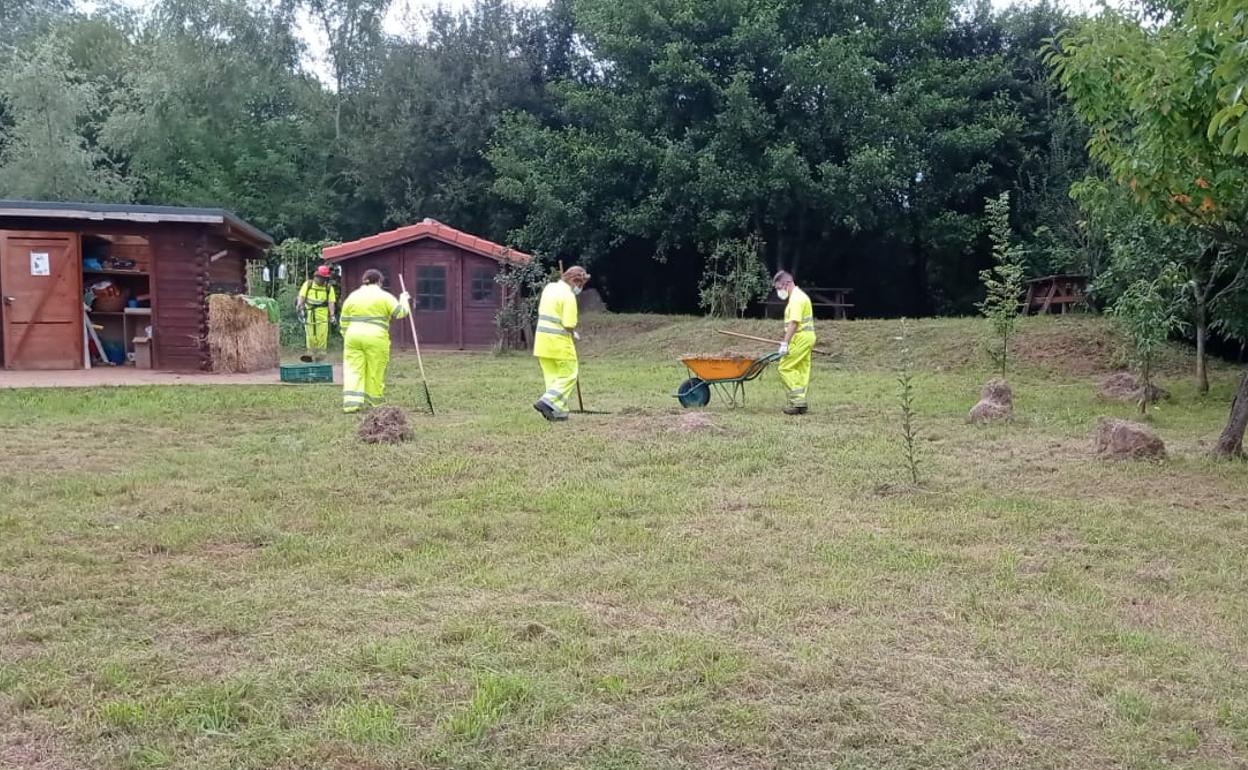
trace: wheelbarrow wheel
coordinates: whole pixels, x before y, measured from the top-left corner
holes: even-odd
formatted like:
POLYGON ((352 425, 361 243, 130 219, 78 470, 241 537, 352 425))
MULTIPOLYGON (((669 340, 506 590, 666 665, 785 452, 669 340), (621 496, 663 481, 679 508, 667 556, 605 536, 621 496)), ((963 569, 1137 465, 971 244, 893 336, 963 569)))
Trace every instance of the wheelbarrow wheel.
POLYGON ((707 382, 697 377, 692 377, 683 382, 678 389, 677 397, 682 407, 689 408, 705 407, 710 402, 710 389, 707 382))

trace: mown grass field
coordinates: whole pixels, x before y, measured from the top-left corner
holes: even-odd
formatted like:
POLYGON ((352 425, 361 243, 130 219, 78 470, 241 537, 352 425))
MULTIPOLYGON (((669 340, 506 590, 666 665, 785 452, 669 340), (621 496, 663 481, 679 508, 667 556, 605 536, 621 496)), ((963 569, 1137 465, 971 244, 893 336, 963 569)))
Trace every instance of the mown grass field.
MULTIPOLYGON (((713 335, 710 322, 627 316, 591 320, 583 345, 586 406, 616 413, 547 426, 529 406, 542 389, 537 365, 528 355, 438 354, 427 360, 438 417, 416 416, 417 440, 402 446, 361 445, 331 386, 0 391, 0 766, 51 768, 598 768, 1245 768, 1248 745, 1248 466, 1204 459, 1225 418, 1234 373, 1218 369, 1211 398, 1196 399, 1180 353, 1170 355, 1162 382, 1176 394, 1152 419, 1173 454, 1164 465, 1096 462, 1088 451, 1096 415, 1131 416, 1134 406, 1101 401, 1095 385, 1118 353, 1104 323, 1089 319, 1028 320, 1021 335, 1015 423, 984 428, 963 423, 986 373, 980 321, 919 321, 914 327, 924 486, 910 488, 901 462, 894 377, 897 322, 821 324, 821 341, 842 355, 816 364, 811 416, 786 419, 774 371, 750 388, 748 407, 731 413, 713 401, 710 426, 685 426, 670 394, 684 375, 675 353, 755 349, 713 335)), ((414 359, 396 362, 391 400, 412 408, 419 402, 414 359)), ((739 322, 743 332, 776 332, 765 322, 739 322)))

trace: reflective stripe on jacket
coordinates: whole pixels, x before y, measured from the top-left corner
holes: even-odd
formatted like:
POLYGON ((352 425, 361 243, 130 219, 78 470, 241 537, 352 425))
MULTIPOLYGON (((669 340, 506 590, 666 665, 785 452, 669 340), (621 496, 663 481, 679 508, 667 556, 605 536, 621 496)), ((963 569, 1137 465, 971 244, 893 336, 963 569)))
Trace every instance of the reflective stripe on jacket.
POLYGON ((332 284, 327 283, 319 285, 312 279, 308 279, 302 284, 298 296, 304 299, 304 306, 311 309, 326 307, 331 303, 337 303, 336 291, 332 284))
POLYGON ((535 329, 533 354, 538 357, 561 360, 575 360, 577 356, 572 334, 578 323, 577 298, 569 284, 561 280, 548 284, 543 290, 539 303, 537 324, 535 329))
POLYGON ((784 319, 785 323, 793 322, 797 323, 797 333, 807 332, 814 333, 814 318, 811 300, 800 288, 794 286, 790 294, 786 307, 784 319))
POLYGON ((348 295, 341 308, 339 320, 345 335, 384 336, 388 338, 391 320, 406 317, 409 311, 395 296, 375 285, 369 284, 361 287, 348 295))

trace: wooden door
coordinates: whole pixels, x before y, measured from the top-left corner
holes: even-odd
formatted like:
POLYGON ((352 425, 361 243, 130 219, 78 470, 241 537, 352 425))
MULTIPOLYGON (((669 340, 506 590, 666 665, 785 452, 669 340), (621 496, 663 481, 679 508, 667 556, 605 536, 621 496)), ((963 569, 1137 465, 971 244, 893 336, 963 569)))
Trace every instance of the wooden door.
POLYGON ((8 369, 81 369, 84 364, 84 326, 79 235, 72 233, 30 233, 7 233, 0 237, 0 310, 4 343, 4 366, 8 369))
POLYGON ((457 343, 457 315, 459 308, 458 267, 453 256, 431 255, 422 255, 420 259, 408 261, 409 292, 412 296, 413 313, 421 344, 436 345, 449 345, 457 343))

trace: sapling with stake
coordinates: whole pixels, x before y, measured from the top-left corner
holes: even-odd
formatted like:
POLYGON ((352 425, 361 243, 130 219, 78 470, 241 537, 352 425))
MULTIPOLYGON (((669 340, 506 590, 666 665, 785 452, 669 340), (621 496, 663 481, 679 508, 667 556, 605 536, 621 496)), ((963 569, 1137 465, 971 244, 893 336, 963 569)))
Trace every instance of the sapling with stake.
POLYGON ((899 386, 898 395, 903 455, 912 482, 917 488, 919 481, 918 434, 914 404, 915 390, 913 374, 913 364, 908 339, 909 324, 903 318, 900 335, 896 338, 901 344, 900 364, 897 380, 899 386))
POLYGON ((1024 248, 1012 242, 1012 231, 1009 223, 1010 197, 1007 191, 994 199, 988 199, 986 207, 994 266, 979 273, 980 279, 986 290, 985 299, 976 306, 989 321, 996 339, 989 353, 1002 378, 1006 379, 1011 341, 1019 312, 1019 302, 1024 289, 1024 248))

